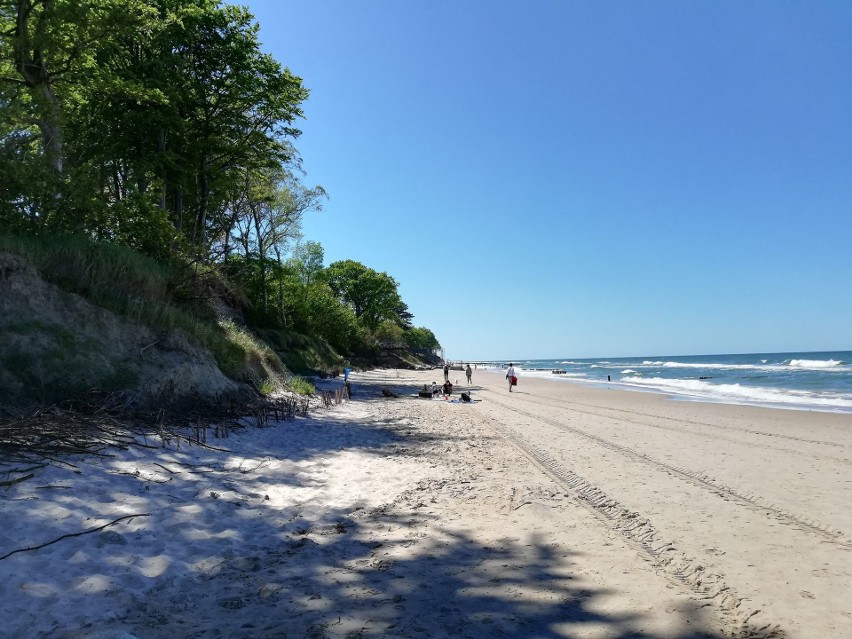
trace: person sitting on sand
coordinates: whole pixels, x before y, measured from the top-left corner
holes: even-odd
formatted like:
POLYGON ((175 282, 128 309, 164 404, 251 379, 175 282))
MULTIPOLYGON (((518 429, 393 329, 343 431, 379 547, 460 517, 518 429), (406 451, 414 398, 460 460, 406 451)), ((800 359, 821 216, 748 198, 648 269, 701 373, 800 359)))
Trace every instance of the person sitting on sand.
POLYGON ((441 389, 437 384, 437 383, 433 381, 431 389, 433 397, 436 395, 440 394, 441 389))
POLYGON ((453 389, 453 385, 449 380, 444 383, 444 384, 442 388, 444 396, 450 396, 452 393, 453 389))

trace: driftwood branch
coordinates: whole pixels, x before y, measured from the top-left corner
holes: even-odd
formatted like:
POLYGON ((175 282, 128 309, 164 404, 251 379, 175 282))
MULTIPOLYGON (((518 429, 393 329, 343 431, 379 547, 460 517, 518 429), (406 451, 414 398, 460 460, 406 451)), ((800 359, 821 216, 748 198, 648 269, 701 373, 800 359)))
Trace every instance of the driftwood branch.
POLYGON ((148 345, 141 348, 140 352, 143 352, 154 346, 159 343, 160 340, 157 340, 152 343, 148 345))
POLYGON ((40 549, 58 542, 67 538, 75 537, 105 529, 123 520, 138 517, 143 517, 150 516, 150 513, 144 513, 142 514, 134 514, 121 517, 101 526, 96 527, 80 532, 63 535, 54 540, 35 546, 17 549, 10 552, 5 555, 0 556, 0 560, 4 560, 14 554, 22 552, 40 549))
POLYGON ((180 473, 182 471, 174 471, 161 464, 154 462, 153 463, 153 464, 172 474, 180 473))
POLYGON ((12 480, 8 480, 0 481, 0 486, 9 487, 18 483, 35 477, 35 473, 31 473, 26 475, 12 480))

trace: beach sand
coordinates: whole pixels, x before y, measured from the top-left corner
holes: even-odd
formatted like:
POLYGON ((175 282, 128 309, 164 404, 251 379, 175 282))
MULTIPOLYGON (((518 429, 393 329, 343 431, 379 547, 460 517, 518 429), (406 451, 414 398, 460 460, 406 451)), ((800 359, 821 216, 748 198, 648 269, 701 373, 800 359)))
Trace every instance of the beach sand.
MULTIPOLYGON (((415 397, 421 384, 442 381, 440 372, 380 370, 353 374, 353 400, 266 428, 242 428, 203 447, 185 442, 109 451, 113 455, 51 465, 0 494, 0 637, 117 638, 530 637, 696 639, 700 637, 789 637, 795 639, 852 637, 852 416, 677 401, 658 395, 523 378, 511 395, 501 374, 474 371, 471 404, 415 397), (393 390, 399 398, 382 397, 381 388, 393 390), (101 530, 97 527, 133 515, 101 530)), ((467 389, 462 371, 451 371, 457 393, 467 389)))

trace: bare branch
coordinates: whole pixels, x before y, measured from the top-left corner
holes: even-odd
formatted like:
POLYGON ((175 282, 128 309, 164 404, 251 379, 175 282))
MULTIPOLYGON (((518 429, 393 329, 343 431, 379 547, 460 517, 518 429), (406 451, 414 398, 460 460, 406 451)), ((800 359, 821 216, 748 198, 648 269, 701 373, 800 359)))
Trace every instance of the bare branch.
POLYGON ((16 553, 40 549, 58 542, 67 538, 75 537, 105 529, 123 520, 138 517, 145 517, 150 516, 150 513, 143 513, 139 514, 133 514, 124 516, 114 520, 104 525, 96 527, 80 532, 63 535, 52 541, 35 546, 13 550, 5 555, 0 556, 0 560, 5 559, 16 553))

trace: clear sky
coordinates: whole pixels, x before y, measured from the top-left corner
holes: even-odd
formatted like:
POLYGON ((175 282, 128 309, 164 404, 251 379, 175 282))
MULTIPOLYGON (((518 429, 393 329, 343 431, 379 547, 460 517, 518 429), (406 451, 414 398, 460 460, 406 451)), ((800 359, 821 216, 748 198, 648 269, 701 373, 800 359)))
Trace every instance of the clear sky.
POLYGON ((629 356, 852 349, 852 2, 811 0, 602 1, 542 0, 253 0, 245 3, 259 20, 264 49, 299 76, 310 91, 298 142, 309 187, 320 183, 331 195, 323 210, 305 220, 304 235, 325 247, 326 263, 350 258, 394 276, 418 326, 432 328, 451 359, 629 356))

